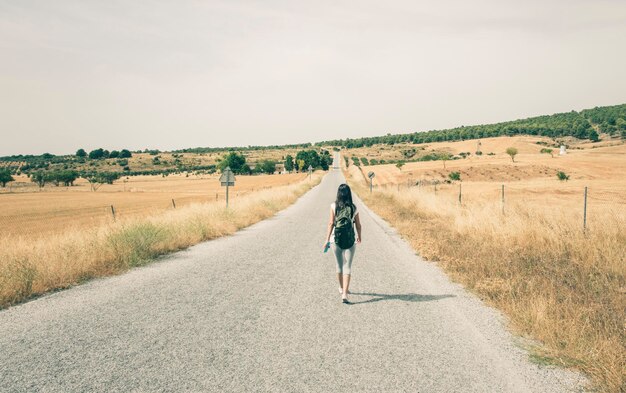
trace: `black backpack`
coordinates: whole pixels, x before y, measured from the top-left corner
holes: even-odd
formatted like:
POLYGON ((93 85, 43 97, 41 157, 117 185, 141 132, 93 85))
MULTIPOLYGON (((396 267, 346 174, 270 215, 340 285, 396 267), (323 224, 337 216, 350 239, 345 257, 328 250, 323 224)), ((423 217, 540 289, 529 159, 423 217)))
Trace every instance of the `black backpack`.
POLYGON ((334 232, 335 244, 342 249, 349 249, 355 244, 355 233, 353 223, 353 217, 355 208, 354 205, 344 205, 341 209, 335 208, 335 227, 334 232))

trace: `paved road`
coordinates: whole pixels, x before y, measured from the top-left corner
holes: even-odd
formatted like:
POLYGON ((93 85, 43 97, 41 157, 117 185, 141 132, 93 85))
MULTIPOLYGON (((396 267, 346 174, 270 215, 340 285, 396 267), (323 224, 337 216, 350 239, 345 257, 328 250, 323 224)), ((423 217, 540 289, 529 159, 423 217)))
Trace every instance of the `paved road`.
POLYGON ((505 329, 498 314, 452 283, 433 264, 421 261, 399 237, 384 223, 359 202, 364 232, 353 266, 352 305, 342 305, 335 278, 333 255, 321 253, 328 208, 343 177, 339 171, 330 171, 321 184, 280 214, 232 236, 204 243, 120 276, 95 281, 0 312, 0 391, 49 392, 96 391, 106 392, 199 391, 230 392, 252 391, 321 392, 574 392, 579 379, 571 373, 533 365, 505 329))

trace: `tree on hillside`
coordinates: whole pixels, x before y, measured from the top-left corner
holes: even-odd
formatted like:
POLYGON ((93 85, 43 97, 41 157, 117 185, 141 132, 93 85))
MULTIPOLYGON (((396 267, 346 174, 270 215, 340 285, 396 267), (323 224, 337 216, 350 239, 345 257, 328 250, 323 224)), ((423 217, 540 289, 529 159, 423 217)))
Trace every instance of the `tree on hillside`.
POLYGON ((0 185, 1 183, 2 187, 6 187, 6 184, 15 180, 8 169, 0 169, 0 185))
POLYGON ((102 148, 98 148, 89 152, 89 158, 92 159, 100 159, 104 158, 104 151, 102 148))
POLYGON ((442 160, 443 164, 443 168, 446 169, 446 164, 447 160, 451 159, 451 155, 448 153, 442 153, 439 155, 439 159, 442 160))
POLYGON ((219 162, 218 167, 221 172, 227 167, 231 167, 229 168, 236 174, 242 174, 247 172, 243 170, 246 163, 246 159, 244 155, 236 152, 231 152, 222 158, 224 159, 219 162))
POLYGON ((514 147, 510 147, 506 149, 506 154, 508 154, 511 158, 513 163, 514 161, 515 163, 514 159, 517 154, 518 154, 518 150, 514 147))
POLYGON ((289 172, 293 171, 294 167, 294 160, 292 156, 291 155, 287 155, 285 158, 285 163, 284 161, 285 169, 285 170, 289 172))
POLYGON ((591 129, 588 134, 589 138, 592 142, 597 142, 600 140, 599 137, 599 136, 595 129, 591 129))
POLYGON ((81 148, 82 149, 78 149, 76 153, 76 156, 80 158, 84 158, 88 155, 87 154, 85 150, 81 148))
POLYGON ((132 157, 132 153, 128 150, 126 149, 122 149, 119 154, 119 158, 130 158, 132 157))
POLYGON ((120 152, 116 150, 114 150, 110 152, 109 157, 110 158, 118 158, 120 154, 120 152))

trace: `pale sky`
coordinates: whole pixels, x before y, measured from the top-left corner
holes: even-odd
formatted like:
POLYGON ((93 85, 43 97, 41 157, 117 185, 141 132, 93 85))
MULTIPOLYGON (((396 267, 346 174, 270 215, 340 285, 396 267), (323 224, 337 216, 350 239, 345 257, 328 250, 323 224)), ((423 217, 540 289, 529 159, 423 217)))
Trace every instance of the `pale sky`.
POLYGON ((626 102, 626 0, 608 0, 356 1, 65 1, 0 0, 0 155, 55 153, 73 153, 79 148, 131 149, 156 148, 163 150, 191 147, 282 144, 419 131, 487 123, 626 102))

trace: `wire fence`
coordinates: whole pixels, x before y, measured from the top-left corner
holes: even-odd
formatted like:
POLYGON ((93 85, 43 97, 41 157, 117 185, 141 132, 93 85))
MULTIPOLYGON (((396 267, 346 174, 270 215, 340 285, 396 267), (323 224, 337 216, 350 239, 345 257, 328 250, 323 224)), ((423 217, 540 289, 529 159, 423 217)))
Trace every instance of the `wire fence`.
POLYGON ((616 185, 595 185, 589 186, 579 183, 532 182, 528 184, 515 183, 511 184, 497 184, 485 182, 465 182, 410 181, 406 183, 383 185, 377 188, 398 193, 410 192, 435 198, 444 205, 457 207, 470 210, 488 205, 505 215, 510 212, 517 211, 522 207, 527 210, 536 211, 555 216, 570 216, 579 222, 581 230, 586 231, 595 224, 607 219, 615 219, 622 223, 626 222, 626 186, 616 185))
MULTIPOLYGON (((226 197, 224 189, 213 193, 189 193, 182 195, 162 195, 154 193, 137 194, 123 193, 98 194, 98 202, 110 196, 110 203, 95 203, 89 199, 90 193, 73 193, 72 197, 67 200, 50 200, 40 199, 36 201, 2 201, 0 213, 0 237, 40 237, 67 230, 92 228, 131 218, 154 215, 176 209, 180 209, 193 204, 226 204, 226 197)), ((244 190, 229 190, 229 205, 235 205, 240 197, 265 188, 259 187, 254 189, 244 190)), ((19 195, 10 195, 16 198, 20 198, 25 194, 19 195)))

